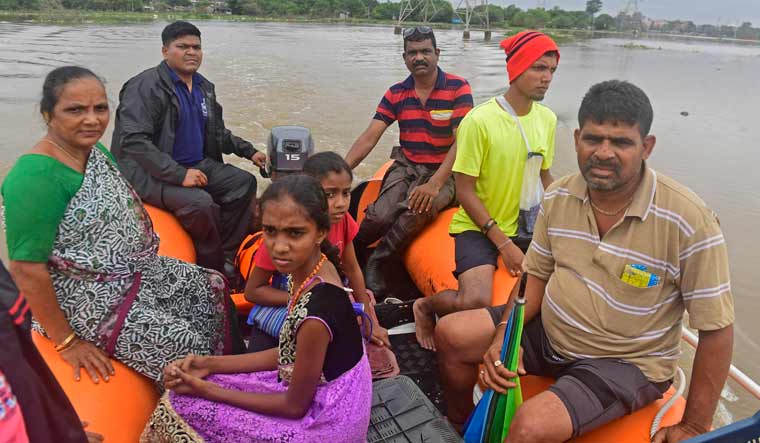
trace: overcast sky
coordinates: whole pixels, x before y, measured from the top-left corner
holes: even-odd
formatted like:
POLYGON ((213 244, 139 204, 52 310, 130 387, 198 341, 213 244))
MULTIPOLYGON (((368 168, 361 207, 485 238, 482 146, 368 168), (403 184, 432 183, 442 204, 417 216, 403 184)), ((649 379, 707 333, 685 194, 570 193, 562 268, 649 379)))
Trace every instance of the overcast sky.
MULTIPOLYGON (((676 19, 691 20, 698 24, 708 23, 716 24, 720 18, 720 24, 732 24, 750 21, 756 27, 760 26, 760 0, 639 0, 639 9, 646 16, 653 19, 676 19)), ((548 10, 556 6, 563 9, 572 10, 585 10, 585 0, 543 0, 548 10)), ((514 4, 524 9, 536 7, 540 0, 490 0, 490 3, 504 6, 514 4)), ((603 0, 603 11, 614 16, 625 7, 627 0, 603 0)), ((453 0, 452 3, 457 4, 460 0, 453 0)))

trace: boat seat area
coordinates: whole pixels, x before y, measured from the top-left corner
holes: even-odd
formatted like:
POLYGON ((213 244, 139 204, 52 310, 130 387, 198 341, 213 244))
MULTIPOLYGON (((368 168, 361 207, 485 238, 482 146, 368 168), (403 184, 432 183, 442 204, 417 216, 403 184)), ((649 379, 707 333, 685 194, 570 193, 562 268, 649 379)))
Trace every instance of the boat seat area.
MULTIPOLYGON (((649 433, 652 421, 662 405, 675 394, 675 389, 671 386, 661 399, 629 415, 623 417, 586 434, 571 440, 574 443, 607 443, 611 442, 622 443, 650 443, 649 433)), ((531 376, 524 376, 520 378, 523 391, 523 396, 525 400, 547 389, 553 382, 552 378, 531 376)), ((685 409, 685 400, 681 396, 668 411, 661 422, 661 426, 669 426, 679 422, 685 409)))
MULTIPOLYGON (((568 441, 575 443, 650 443, 649 433, 652 422, 659 410, 676 392, 675 388, 671 386, 661 399, 631 414, 609 423, 586 434, 568 441)), ((551 378, 527 375, 520 377, 521 387, 524 401, 546 390, 555 381, 551 378)), ((661 422, 661 426, 669 426, 677 423, 681 420, 685 407, 685 399, 681 396, 666 413, 661 422)), ((481 392, 484 386, 480 386, 481 392)))

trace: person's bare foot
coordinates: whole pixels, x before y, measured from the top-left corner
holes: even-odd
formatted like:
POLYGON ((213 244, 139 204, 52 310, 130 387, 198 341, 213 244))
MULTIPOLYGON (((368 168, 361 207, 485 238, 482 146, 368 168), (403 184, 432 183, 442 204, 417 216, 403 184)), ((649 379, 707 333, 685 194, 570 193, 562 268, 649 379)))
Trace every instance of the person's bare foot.
POLYGON ((424 306, 425 298, 420 298, 413 303, 413 311, 415 323, 415 332, 418 343, 423 348, 428 350, 435 351, 434 333, 435 325, 435 314, 427 311, 424 306))

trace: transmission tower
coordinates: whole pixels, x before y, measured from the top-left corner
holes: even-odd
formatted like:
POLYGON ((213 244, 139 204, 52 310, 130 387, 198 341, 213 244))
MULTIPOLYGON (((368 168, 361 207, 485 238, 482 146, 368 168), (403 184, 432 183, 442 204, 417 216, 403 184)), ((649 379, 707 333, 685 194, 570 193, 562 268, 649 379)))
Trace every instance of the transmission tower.
POLYGON ((640 12, 639 9, 639 0, 627 0, 625 7, 622 9, 621 13, 632 16, 635 14, 640 12))
MULTIPOLYGON (((488 0, 460 0, 454 9, 454 14, 465 25, 464 38, 468 40, 470 33, 470 28, 473 23, 473 17, 479 24, 478 28, 484 30, 486 39, 490 39, 491 35, 490 26, 490 18, 488 12, 488 0)), ((433 19, 439 11, 433 0, 402 0, 400 3, 400 9, 398 18, 398 22, 394 30, 395 34, 401 34, 404 22, 410 20, 413 14, 417 13, 422 19, 422 21, 426 23, 433 19)))
POLYGON ((464 39, 469 39, 471 26, 473 24, 473 18, 475 18, 480 26, 485 30, 485 39, 489 40, 491 35, 490 26, 490 17, 488 13, 488 0, 460 0, 454 10, 454 14, 461 20, 465 27, 463 35, 464 39))
POLYGON ((625 6, 620 12, 618 20, 618 31, 622 30, 624 22, 631 22, 633 25, 634 37, 639 33, 641 26, 640 18, 641 18, 641 13, 639 9, 639 2, 644 0, 627 0, 625 6))
POLYGON ((433 0, 403 0, 400 4, 400 11, 398 19, 398 27, 401 27, 403 22, 410 18, 416 11, 421 11, 423 20, 422 21, 426 23, 437 14, 438 10, 433 0))

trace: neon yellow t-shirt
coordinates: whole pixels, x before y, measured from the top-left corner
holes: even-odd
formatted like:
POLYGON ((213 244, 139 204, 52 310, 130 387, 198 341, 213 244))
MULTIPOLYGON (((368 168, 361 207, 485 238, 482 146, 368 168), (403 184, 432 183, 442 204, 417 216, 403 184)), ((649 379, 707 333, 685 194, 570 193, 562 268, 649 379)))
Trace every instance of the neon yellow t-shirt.
MULTIPOLYGON (((514 118, 497 103, 495 97, 472 109, 462 121, 457 132, 457 152, 452 171, 477 178, 475 188, 475 192, 499 227, 508 236, 516 235, 523 172, 528 152, 523 138, 514 118)), ((553 163, 555 135, 557 117, 549 108, 534 102, 531 111, 526 115, 519 118, 530 144, 531 151, 541 153, 543 157, 542 169, 549 169, 553 163)), ((449 232, 455 234, 470 230, 480 231, 480 227, 473 222, 461 205, 450 223, 449 232)))

